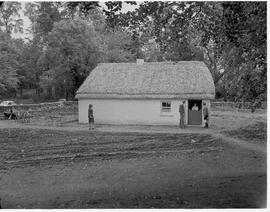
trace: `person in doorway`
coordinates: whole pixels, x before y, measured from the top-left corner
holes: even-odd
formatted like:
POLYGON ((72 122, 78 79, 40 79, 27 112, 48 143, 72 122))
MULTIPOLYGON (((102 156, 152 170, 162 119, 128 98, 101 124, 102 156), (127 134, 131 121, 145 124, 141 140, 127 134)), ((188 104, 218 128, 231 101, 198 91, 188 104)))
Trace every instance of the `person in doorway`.
POLYGON ((180 128, 185 128, 184 120, 185 116, 185 109, 184 104, 185 106, 185 101, 184 101, 180 104, 179 108, 180 118, 180 128))
POLYGON ((89 130, 95 129, 94 128, 94 118, 93 113, 92 104, 89 104, 88 112, 88 116, 89 130))
POLYGON ((205 101, 203 104, 203 113, 205 126, 203 127, 208 128, 209 115, 208 106, 207 108, 205 101))
POLYGON ((196 106, 196 102, 192 108, 192 110, 194 110, 198 111, 199 109, 197 105, 196 106))

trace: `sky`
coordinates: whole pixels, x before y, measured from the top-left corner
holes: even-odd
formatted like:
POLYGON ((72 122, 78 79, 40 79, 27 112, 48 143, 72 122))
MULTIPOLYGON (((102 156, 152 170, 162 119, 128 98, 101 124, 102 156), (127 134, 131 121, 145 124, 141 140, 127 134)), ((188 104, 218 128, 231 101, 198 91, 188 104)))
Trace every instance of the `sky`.
MULTIPOLYGON (((29 30, 31 26, 31 23, 28 17, 24 16, 23 9, 24 11, 26 1, 20 1, 22 5, 22 10, 19 12, 21 17, 23 21, 23 33, 13 33, 12 37, 16 38, 20 38, 24 39, 27 38, 31 38, 31 33, 27 32, 27 30, 29 30)), ((122 8, 122 12, 124 13, 128 11, 131 11, 138 7, 138 5, 123 4, 122 8)), ((100 1, 102 7, 105 7, 105 1, 100 1)), ((139 0, 137 3, 138 4, 140 4, 139 0)))
POLYGON ((22 9, 19 13, 21 17, 21 18, 23 21, 23 33, 14 33, 13 32, 12 37, 17 38, 28 38, 32 36, 28 33, 27 34, 27 29, 30 29, 31 25, 31 23, 29 19, 25 16, 24 15, 23 11, 25 6, 25 2, 21 2, 22 6, 22 9))

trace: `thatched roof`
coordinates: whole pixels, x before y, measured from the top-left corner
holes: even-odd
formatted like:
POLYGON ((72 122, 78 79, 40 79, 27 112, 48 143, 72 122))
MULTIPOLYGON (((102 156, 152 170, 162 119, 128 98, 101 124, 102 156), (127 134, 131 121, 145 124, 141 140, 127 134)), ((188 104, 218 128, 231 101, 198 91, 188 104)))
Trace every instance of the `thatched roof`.
POLYGON ((180 62, 146 62, 142 65, 138 65, 135 63, 101 63, 95 68, 80 87, 77 92, 76 98, 129 98, 167 98, 172 99, 189 98, 210 99, 214 98, 215 90, 213 79, 209 70, 203 62, 195 61, 182 61, 180 62))

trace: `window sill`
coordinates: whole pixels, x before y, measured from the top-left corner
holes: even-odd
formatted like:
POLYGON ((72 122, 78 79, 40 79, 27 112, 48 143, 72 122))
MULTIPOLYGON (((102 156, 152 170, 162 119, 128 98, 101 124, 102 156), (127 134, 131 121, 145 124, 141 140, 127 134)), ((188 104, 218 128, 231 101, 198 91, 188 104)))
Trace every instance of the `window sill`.
POLYGON ((171 114, 160 114, 161 117, 173 117, 175 115, 171 114))

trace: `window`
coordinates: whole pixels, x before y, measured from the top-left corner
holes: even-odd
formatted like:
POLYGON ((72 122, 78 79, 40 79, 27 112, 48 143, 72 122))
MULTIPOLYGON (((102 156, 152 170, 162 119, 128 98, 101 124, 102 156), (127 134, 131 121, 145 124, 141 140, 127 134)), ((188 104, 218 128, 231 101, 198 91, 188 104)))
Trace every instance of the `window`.
POLYGON ((165 101, 161 102, 161 112, 171 112, 171 102, 169 101, 165 101))

